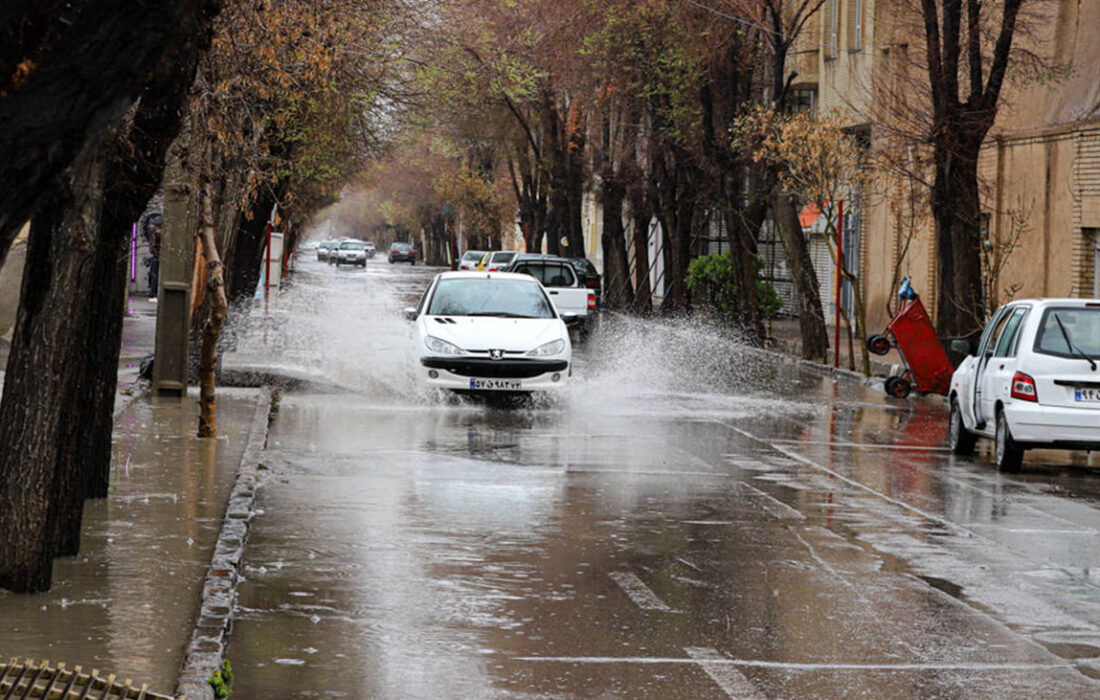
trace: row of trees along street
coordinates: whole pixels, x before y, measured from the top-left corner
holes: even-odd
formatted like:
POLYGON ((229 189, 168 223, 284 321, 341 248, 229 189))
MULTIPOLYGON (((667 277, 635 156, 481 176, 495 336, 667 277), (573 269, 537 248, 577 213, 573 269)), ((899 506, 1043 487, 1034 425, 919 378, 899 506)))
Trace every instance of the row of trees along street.
POLYGON ((854 139, 844 119, 794 114, 795 55, 817 49, 823 0, 335 0, 153 0, 135 8, 118 0, 82 0, 67 3, 15 0, 0 12, 0 258, 25 222, 31 221, 25 276, 0 409, 0 585, 21 592, 49 589, 53 558, 77 553, 83 500, 106 496, 124 296, 124 237, 158 190, 164 198, 166 240, 193 240, 201 260, 193 324, 204 436, 216 431, 214 384, 218 335, 228 315, 245 312, 257 283, 268 215, 277 204, 291 251, 311 216, 353 189, 364 193, 380 225, 398 238, 425 237, 429 262, 445 261, 456 225, 462 224, 472 247, 492 247, 518 222, 528 249, 583 256, 582 204, 592 194, 601 203, 605 302, 609 308, 648 313, 654 308, 648 275, 629 273, 651 267, 644 230, 659 221, 665 270, 663 313, 691 310, 688 270, 699 231, 719 216, 728 239, 733 293, 730 319, 753 344, 763 342, 768 289, 758 280, 758 235, 769 217, 779 232, 795 285, 804 357, 823 360, 829 351, 818 285, 797 213, 808 200, 826 211, 844 194, 874 197, 869 181, 903 180, 914 202, 934 211, 940 277, 938 322, 944 335, 974 335, 981 319, 977 152, 995 117, 1022 5, 1039 0, 897 0, 890 8, 914 55, 910 81, 891 84, 904 111, 861 116, 883 133, 854 139))

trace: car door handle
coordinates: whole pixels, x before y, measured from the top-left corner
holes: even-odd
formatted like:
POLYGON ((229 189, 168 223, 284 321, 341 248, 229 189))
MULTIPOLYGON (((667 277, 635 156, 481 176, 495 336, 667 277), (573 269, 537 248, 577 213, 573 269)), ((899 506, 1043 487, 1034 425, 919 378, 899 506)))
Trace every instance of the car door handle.
POLYGON ((560 293, 557 291, 549 291, 549 294, 552 295, 557 295, 560 293))
POLYGON ((1003 364, 1001 364, 999 368, 1000 370, 1004 370, 1005 369, 1005 365, 1003 364))

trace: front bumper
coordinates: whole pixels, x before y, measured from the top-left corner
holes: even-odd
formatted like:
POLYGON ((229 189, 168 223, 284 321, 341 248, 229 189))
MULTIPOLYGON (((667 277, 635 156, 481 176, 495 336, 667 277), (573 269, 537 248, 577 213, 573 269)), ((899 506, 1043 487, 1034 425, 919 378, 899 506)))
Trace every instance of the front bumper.
POLYGON ((1004 412, 1013 438, 1016 442, 1042 447, 1100 449, 1100 410, 1096 409, 1036 405, 1028 402, 1015 401, 1005 406, 1004 412))
POLYGON ((562 359, 515 359, 493 360, 488 358, 466 357, 433 357, 421 357, 421 376, 428 386, 457 391, 513 391, 524 392, 557 390, 563 388, 569 375, 569 361, 562 359), (478 386, 487 382, 498 387, 486 389, 478 386))

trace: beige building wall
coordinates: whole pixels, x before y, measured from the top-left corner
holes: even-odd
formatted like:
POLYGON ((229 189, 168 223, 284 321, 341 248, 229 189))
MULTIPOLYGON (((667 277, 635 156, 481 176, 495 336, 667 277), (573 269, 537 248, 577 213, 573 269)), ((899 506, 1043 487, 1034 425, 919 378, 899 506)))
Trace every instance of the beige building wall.
MULTIPOLYGON (((997 121, 988 138, 980 161, 983 201, 994 258, 1003 257, 995 291, 997 302, 1032 296, 1095 296, 1100 275, 1097 250, 1100 236, 1100 31, 1100 2, 1081 3, 1061 0, 1045 7, 1048 14, 1033 21, 1038 44, 1028 47, 1066 69, 1061 79, 1024 82, 1006 87, 997 121)), ((917 204, 925 216, 911 219, 904 186, 891 189, 883 183, 864 203, 864 256, 862 269, 870 330, 883 326, 895 292, 894 268, 912 232, 901 266, 902 274, 909 274, 926 305, 935 311, 935 244, 927 204, 917 204)), ((891 57, 905 51, 912 60, 910 78, 928 80, 916 65, 923 52, 922 36, 905 36, 920 29, 911 17, 902 17, 904 4, 880 0, 877 8, 867 7, 875 21, 867 23, 862 52, 829 57, 829 15, 835 3, 843 17, 850 3, 845 0, 825 0, 823 19, 819 107, 859 115, 882 113, 883 99, 898 99, 871 89, 872 74, 881 87, 898 64, 891 65, 891 57)))

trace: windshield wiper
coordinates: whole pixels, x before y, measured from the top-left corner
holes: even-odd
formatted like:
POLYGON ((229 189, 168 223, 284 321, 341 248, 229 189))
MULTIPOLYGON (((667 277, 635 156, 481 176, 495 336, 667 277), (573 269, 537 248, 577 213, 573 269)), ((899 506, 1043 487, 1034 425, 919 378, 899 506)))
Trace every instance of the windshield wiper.
POLYGON ((533 318, 533 317, 525 315, 506 312, 473 312, 465 315, 476 317, 488 317, 511 318, 533 318))
POLYGON ((1097 371, 1097 365, 1093 358, 1086 354, 1073 344, 1071 340, 1068 332, 1058 314, 1054 312, 1053 316, 1059 327, 1068 347, 1080 357, 1088 362, 1092 371, 1097 371))

